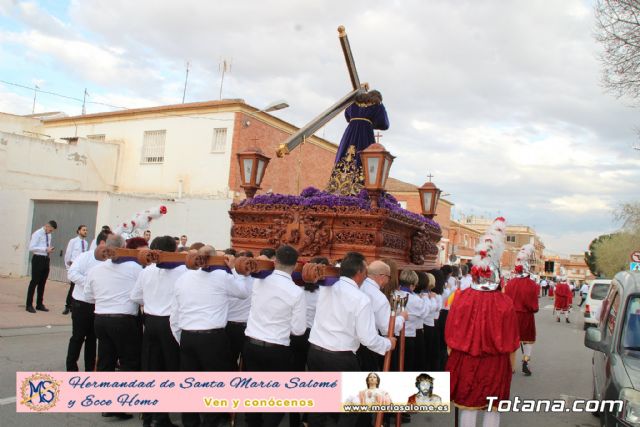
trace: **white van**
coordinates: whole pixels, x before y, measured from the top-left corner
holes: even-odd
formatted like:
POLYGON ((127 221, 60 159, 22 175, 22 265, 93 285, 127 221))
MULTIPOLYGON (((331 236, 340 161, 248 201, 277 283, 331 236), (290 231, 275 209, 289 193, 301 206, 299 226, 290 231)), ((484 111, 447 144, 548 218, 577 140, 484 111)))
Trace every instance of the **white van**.
POLYGON ((600 309, 602 303, 608 292, 611 283, 611 279, 596 279, 589 282, 589 290, 587 298, 585 302, 583 311, 584 315, 584 327, 585 331, 589 327, 598 325, 600 309))

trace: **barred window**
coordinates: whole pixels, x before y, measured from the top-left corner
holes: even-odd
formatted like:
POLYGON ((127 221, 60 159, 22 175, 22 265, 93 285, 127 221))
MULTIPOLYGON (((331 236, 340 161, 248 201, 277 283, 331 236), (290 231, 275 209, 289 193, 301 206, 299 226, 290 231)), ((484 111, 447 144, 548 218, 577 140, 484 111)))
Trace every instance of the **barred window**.
POLYGON ((516 241, 516 236, 514 235, 507 235, 506 237, 506 241, 508 242, 515 243, 516 241))
POLYGON ((106 141, 105 140, 105 134, 93 134, 91 135, 87 135, 86 138, 90 140, 102 142, 106 141))
POLYGON ((152 131, 144 131, 144 137, 142 151, 141 163, 154 164, 164 163, 164 155, 166 134, 166 130, 154 130, 152 131))
POLYGON ((213 131, 213 135, 211 148, 211 152, 216 153, 225 152, 226 148, 227 128, 214 128, 213 131))

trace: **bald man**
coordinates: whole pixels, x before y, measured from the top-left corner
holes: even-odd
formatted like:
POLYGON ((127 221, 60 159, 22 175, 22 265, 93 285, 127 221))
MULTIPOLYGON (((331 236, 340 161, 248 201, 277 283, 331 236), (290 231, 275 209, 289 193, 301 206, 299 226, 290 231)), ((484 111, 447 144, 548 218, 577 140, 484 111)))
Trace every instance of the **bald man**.
MULTIPOLYGON (((368 296, 371 302, 374 315, 376 328, 382 336, 388 336, 389 321, 391 313, 391 307, 386 295, 381 291, 389 284, 391 272, 389 265, 381 261, 377 260, 371 263, 367 269, 368 276, 363 283, 360 290, 368 296)), ((368 371, 376 371, 381 369, 383 359, 378 355, 362 345, 357 352, 363 370, 368 371)), ((399 334, 402 328, 403 323, 409 316, 404 310, 396 318, 394 333, 399 334)))

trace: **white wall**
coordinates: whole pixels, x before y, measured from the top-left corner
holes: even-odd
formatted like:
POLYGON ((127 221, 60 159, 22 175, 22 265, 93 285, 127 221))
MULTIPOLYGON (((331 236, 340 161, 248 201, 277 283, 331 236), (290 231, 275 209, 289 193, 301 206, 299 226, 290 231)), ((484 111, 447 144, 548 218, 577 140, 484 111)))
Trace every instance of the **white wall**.
POLYGON ((46 124, 46 133, 56 138, 75 136, 83 137, 96 134, 104 134, 106 140, 122 140, 124 144, 117 185, 120 192, 129 193, 162 194, 169 196, 177 196, 179 181, 183 181, 183 194, 226 199, 229 193, 228 184, 230 165, 230 156, 235 117, 233 112, 199 114, 197 117, 175 116, 146 117, 104 118, 89 124, 46 124), (166 130, 165 157, 163 164, 141 164, 141 158, 144 132, 151 130, 166 130), (221 153, 211 153, 214 128, 227 128, 226 152, 221 153))
POLYGON ((41 120, 27 117, 20 116, 4 113, 0 113, 0 130, 8 133, 21 134, 27 134, 31 133, 34 134, 43 132, 43 125, 41 120))

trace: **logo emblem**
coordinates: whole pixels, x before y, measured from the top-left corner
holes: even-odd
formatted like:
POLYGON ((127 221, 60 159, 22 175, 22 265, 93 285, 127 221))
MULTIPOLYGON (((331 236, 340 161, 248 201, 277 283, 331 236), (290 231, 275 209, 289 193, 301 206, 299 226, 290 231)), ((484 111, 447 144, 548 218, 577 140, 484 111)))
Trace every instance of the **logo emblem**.
POLYGON ((56 381, 51 375, 36 373, 27 378, 22 382, 21 389, 20 403, 25 405, 33 411, 46 411, 55 406, 59 398, 59 394, 60 382, 56 381))

